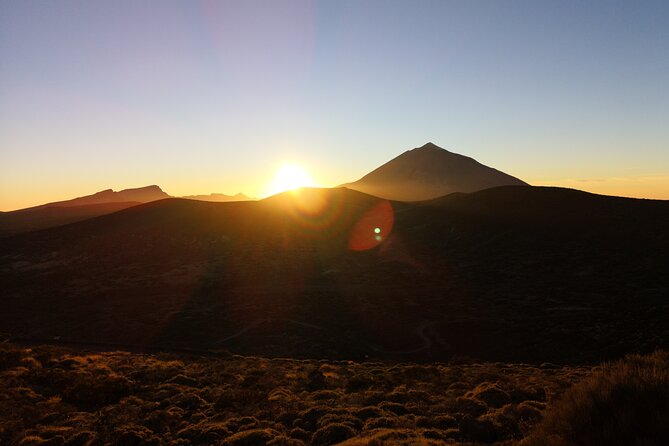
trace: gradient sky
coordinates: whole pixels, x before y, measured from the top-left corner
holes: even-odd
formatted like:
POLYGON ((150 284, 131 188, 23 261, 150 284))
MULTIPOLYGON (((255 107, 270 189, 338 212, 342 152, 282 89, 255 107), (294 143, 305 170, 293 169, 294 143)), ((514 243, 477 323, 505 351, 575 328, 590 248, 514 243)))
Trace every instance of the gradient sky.
POLYGON ((404 151, 430 141, 538 185, 562 185, 601 193, 669 199, 669 2, 625 1, 299 1, 5 1, 0 2, 0 210, 7 210, 88 194, 107 188, 119 189, 157 184, 172 195, 218 192, 263 196, 279 165, 287 161, 301 164, 321 185, 332 186, 356 179, 404 151))

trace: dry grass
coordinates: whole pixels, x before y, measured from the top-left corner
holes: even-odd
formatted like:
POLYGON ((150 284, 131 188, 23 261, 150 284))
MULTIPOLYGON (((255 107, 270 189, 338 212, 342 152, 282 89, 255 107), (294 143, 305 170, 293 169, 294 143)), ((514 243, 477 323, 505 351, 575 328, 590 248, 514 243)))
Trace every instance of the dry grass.
POLYGON ((101 445, 269 444, 274 445, 327 445, 342 442, 353 445, 406 444, 471 444, 491 442, 509 443, 522 438, 541 417, 545 407, 566 389, 591 372, 588 368, 497 364, 416 364, 274 359, 252 357, 210 358, 167 355, 142 355, 119 352, 107 353, 85 353, 54 347, 20 348, 0 343, 0 444, 101 445))
POLYGON ((571 445, 594 446, 598 445, 619 446, 638 445, 636 446, 669 445, 669 352, 658 352, 647 356, 631 355, 619 362, 605 365, 601 370, 567 391, 562 399, 548 411, 547 417, 537 430, 524 444, 528 446, 564 446, 571 445))
POLYGON ((318 445, 343 444, 349 446, 471 444, 528 445, 641 445, 669 445, 669 353, 659 353, 649 356, 629 356, 624 361, 595 368, 541 365, 491 363, 477 364, 417 364, 274 359, 251 357, 207 358, 166 354, 144 355, 120 352, 104 353, 84 353, 57 347, 20 348, 0 343, 0 445, 169 445, 206 444, 239 445, 318 445))

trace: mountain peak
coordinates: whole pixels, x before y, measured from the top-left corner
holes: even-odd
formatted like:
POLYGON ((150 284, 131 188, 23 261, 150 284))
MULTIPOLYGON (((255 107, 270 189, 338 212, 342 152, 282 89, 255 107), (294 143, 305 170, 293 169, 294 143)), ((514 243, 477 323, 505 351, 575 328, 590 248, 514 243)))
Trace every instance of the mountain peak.
POLYGON ((345 185, 359 191, 385 198, 403 201, 417 201, 430 199, 456 192, 463 192, 467 193, 499 186, 512 185, 527 185, 523 181, 492 168, 486 166, 469 157, 448 151, 429 141, 422 146, 407 151, 364 176, 356 182, 345 185))
POLYGON ((427 142, 427 143, 420 147, 414 149, 412 150, 427 149, 435 149, 446 150, 442 148, 431 142, 427 142))
POLYGON ((407 151, 406 153, 423 154, 434 154, 438 156, 438 154, 454 154, 448 150, 441 147, 431 142, 429 142, 419 147, 417 147, 407 151))

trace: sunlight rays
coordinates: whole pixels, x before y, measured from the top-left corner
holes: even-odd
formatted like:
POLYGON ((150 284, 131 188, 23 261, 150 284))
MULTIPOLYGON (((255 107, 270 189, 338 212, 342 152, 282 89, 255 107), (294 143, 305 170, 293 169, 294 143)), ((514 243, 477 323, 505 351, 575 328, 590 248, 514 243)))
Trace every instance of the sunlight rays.
POLYGON ((274 178, 268 187, 268 195, 272 195, 286 191, 296 189, 302 187, 313 187, 318 186, 306 170, 300 166, 292 163, 286 163, 281 166, 276 173, 274 178))

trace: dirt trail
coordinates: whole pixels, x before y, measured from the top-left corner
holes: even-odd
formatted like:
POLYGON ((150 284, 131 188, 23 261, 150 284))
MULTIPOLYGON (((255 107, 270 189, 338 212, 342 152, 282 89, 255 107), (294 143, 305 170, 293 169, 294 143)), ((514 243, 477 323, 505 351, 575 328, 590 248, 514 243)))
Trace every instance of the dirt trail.
POLYGON ((368 343, 367 346, 374 351, 385 354, 403 355, 416 353, 424 351, 429 351, 434 345, 433 340, 443 348, 446 349, 450 349, 450 345, 433 329, 433 325, 437 322, 433 321, 422 321, 416 328, 414 332, 422 342, 421 346, 412 349, 402 350, 391 350, 385 349, 374 344, 368 343))
POLYGON ((292 319, 280 318, 259 318, 252 322, 248 325, 240 330, 224 338, 220 339, 213 344, 216 345, 220 345, 231 340, 241 336, 247 332, 260 325, 267 322, 276 321, 281 321, 288 322, 310 328, 318 330, 326 330, 323 327, 316 325, 292 319))

